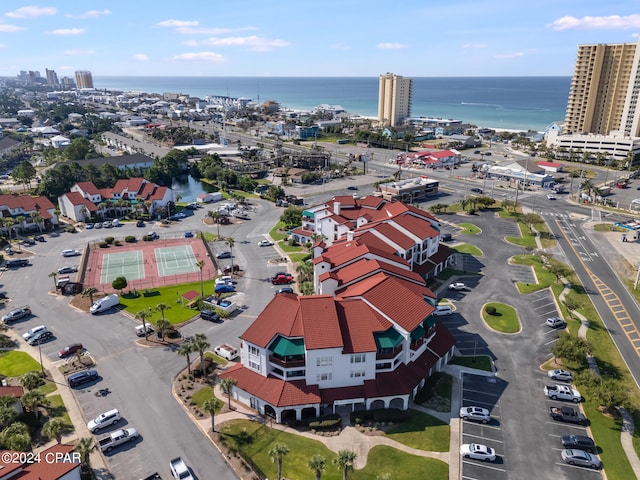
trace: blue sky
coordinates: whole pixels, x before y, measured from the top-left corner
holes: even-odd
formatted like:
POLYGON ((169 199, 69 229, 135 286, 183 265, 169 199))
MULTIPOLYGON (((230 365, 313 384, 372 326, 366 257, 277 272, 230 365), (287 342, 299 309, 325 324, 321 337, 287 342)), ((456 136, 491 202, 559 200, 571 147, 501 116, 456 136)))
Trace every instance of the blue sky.
POLYGON ((118 75, 185 76, 377 76, 388 71, 409 77, 452 76, 489 76, 572 75, 577 45, 587 43, 615 43, 636 42, 640 31, 640 15, 637 1, 599 0, 452 0, 438 2, 431 0, 378 1, 325 0, 317 2, 254 0, 231 1, 195 0, 170 1, 124 0, 93 1, 60 0, 48 3, 0 2, 0 76, 16 76, 20 70, 38 70, 44 76, 45 68, 56 70, 59 77, 72 76, 75 70, 91 70, 94 76, 118 75))

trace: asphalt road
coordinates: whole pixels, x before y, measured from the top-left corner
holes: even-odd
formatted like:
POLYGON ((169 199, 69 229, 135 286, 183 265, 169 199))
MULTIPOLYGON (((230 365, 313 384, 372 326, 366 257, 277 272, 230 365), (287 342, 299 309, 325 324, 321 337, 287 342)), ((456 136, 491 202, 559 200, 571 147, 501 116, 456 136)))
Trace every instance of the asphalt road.
MULTIPOLYGON (((81 257, 63 258, 60 251, 69 248, 83 249, 88 241, 96 240, 108 235, 119 236, 140 233, 132 223, 111 230, 88 230, 75 234, 45 235, 48 241, 32 246, 31 266, 2 272, 2 284, 12 300, 7 309, 25 304, 31 305, 34 316, 13 326, 19 334, 42 323, 55 333, 55 339, 42 345, 42 353, 58 363, 57 352, 68 343, 81 342, 97 361, 96 369, 102 378, 97 383, 76 391, 76 397, 87 420, 106 410, 118 408, 125 419, 116 427, 133 426, 140 432, 142 439, 124 447, 105 457, 109 467, 117 479, 137 479, 157 471, 165 478, 169 478, 168 461, 181 454, 199 479, 207 478, 230 479, 236 478, 219 454, 172 396, 171 385, 175 375, 185 367, 185 358, 166 348, 142 348, 135 345, 134 321, 114 311, 97 317, 68 307, 69 298, 52 295, 53 281, 48 275, 63 265, 76 265, 81 257), (104 397, 94 395, 99 388, 109 388, 112 393, 104 397)), ((271 272, 283 267, 269 264, 268 260, 280 256, 272 247, 258 247, 257 243, 276 221, 282 211, 265 202, 256 202, 252 220, 221 227, 221 235, 235 237, 234 255, 245 271, 238 286, 250 301, 243 302, 243 311, 231 320, 219 325, 198 319, 183 328, 183 336, 205 333, 212 347, 223 342, 239 345, 238 337, 273 296, 273 288, 267 280, 271 272)), ((193 216, 183 220, 166 229, 156 229, 162 234, 179 236, 188 230, 216 230, 201 223, 207 209, 199 209, 193 216)), ((213 248, 219 250, 229 248, 217 242, 213 248)))

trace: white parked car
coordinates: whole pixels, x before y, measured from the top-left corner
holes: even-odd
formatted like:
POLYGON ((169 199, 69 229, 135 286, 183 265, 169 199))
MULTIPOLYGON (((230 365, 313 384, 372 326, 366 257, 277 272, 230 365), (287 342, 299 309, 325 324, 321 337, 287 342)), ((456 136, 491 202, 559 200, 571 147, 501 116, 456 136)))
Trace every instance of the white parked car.
POLYGON ((117 409, 113 409, 106 412, 102 413, 93 419, 88 422, 87 427, 90 432, 95 433, 104 428, 110 425, 114 425, 120 421, 121 417, 120 413, 117 409))
POLYGON ((23 334, 23 336, 24 340, 28 342, 29 340, 37 334, 44 332, 48 330, 44 325, 40 325, 32 328, 23 334))
POLYGON ((454 290, 458 291, 466 289, 466 285, 462 282, 456 282, 449 285, 449 290, 454 290))
POLYGON ((573 376, 571 372, 567 370, 559 369, 549 370, 548 375, 551 379, 561 381, 573 381, 573 376))
POLYGON ((571 401, 575 403, 579 403, 582 399, 582 397, 579 391, 569 386, 565 385, 548 385, 544 387, 544 391, 545 395, 553 400, 562 400, 571 401))
POLYGON ((555 200, 556 198, 556 196, 555 195, 550 193, 551 194, 547 194, 547 198, 550 200, 555 200))
POLYGON ((274 245, 274 243, 268 240, 261 240, 258 244, 258 246, 263 247, 270 246, 274 245))
POLYGON ((81 252, 79 250, 73 249, 66 249, 62 251, 61 254, 64 257, 68 257, 77 256, 81 255, 81 252))
POLYGON ((465 420, 471 420, 478 421, 484 424, 490 423, 491 419, 490 414, 488 410, 484 408, 475 406, 469 406, 460 408, 459 417, 465 420))
POLYGON ((566 327, 566 323, 562 318, 558 317, 551 317, 546 319, 546 325, 552 328, 562 328, 566 327))
POLYGON ((461 445, 460 449, 460 453, 464 458, 473 459, 492 462, 496 460, 496 455, 495 450, 485 445, 473 443, 471 444, 465 444, 461 445))

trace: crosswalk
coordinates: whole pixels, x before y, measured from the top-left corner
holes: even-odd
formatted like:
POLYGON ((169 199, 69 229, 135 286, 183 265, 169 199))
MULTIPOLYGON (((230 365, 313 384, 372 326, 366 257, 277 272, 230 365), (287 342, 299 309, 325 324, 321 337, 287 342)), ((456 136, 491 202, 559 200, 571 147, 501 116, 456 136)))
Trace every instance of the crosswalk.
POLYGON ((544 211, 538 211, 540 212, 535 212, 543 216, 550 216, 560 218, 567 218, 571 217, 569 215, 564 213, 560 213, 544 211))

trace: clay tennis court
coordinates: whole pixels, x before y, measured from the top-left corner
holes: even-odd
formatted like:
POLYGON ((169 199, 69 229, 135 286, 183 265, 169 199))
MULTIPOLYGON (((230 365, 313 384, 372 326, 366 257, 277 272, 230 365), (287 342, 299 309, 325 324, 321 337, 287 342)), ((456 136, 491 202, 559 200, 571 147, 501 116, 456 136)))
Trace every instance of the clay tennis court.
POLYGON ((202 270, 202 279, 207 280, 216 276, 217 272, 203 241, 197 238, 179 238, 175 239, 161 239, 147 242, 123 243, 118 246, 112 245, 108 248, 100 248, 97 243, 90 245, 83 283, 85 287, 92 286, 103 292, 114 292, 111 284, 116 277, 124 276, 128 283, 127 289, 146 289, 161 286, 200 281, 200 268, 195 263, 203 259, 205 264, 202 270))

